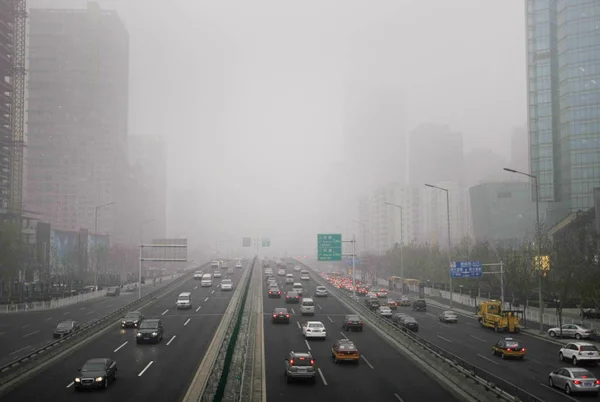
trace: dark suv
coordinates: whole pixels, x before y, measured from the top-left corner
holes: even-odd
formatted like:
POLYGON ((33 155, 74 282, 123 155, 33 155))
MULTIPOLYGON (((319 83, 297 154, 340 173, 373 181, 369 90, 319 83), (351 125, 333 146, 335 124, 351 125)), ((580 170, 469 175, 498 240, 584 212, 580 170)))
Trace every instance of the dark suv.
POLYGON ((310 352, 295 352, 293 351, 289 353, 284 362, 285 368, 284 374, 288 383, 294 380, 294 379, 307 380, 314 384, 316 381, 316 370, 314 365, 315 361, 310 352))
POLYGON ((142 321, 139 327, 136 338, 136 343, 138 344, 146 342, 149 343, 159 343, 163 338, 164 334, 164 330, 163 325, 160 319, 147 319, 142 321))
POLYGON ((345 331, 356 330, 360 332, 364 331, 363 330, 363 325, 364 325, 362 321, 358 315, 346 315, 344 319, 344 321, 342 325, 342 329, 345 331))
POLYGON ((417 311, 426 312, 427 308, 426 307, 426 301, 423 299, 418 299, 413 302, 412 307, 413 311, 417 311))

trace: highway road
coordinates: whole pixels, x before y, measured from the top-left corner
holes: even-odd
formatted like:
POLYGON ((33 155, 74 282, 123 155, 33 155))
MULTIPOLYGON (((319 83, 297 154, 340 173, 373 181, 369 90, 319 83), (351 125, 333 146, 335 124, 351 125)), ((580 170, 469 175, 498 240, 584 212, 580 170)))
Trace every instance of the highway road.
MULTIPOLYGON (((459 401, 454 396, 427 375, 414 363, 384 341, 371 329, 366 325, 364 332, 342 332, 341 323, 345 315, 351 313, 340 301, 333 297, 315 299, 317 305, 314 317, 302 317, 298 304, 285 304, 285 299, 269 299, 264 281, 262 281, 265 342, 267 400, 288 402, 313 400, 326 401, 395 401, 414 402, 442 400, 447 401, 459 401), (291 350, 305 352, 310 350, 320 371, 316 384, 294 383, 287 384, 284 378, 284 359, 291 350), (334 341, 346 337, 353 340, 360 350, 362 357, 360 365, 335 364, 331 358, 330 348, 334 341), (309 320, 322 321, 328 332, 328 339, 324 341, 318 340, 304 341, 299 324, 309 320), (288 307, 292 312, 291 324, 271 324, 271 313, 275 307, 288 307)), ((305 296, 313 297, 316 285, 312 280, 305 283, 305 296)), ((282 291, 288 291, 292 285, 284 285, 283 277, 277 277, 282 291)), ((295 273, 298 282, 300 273, 295 273)))
MULTIPOLYGON (((133 292, 124 292, 115 297, 105 296, 56 309, 45 310, 17 313, 0 314, 0 366, 8 363, 44 345, 53 340, 53 332, 59 322, 70 319, 75 320, 83 324, 92 321, 110 313, 138 299, 138 293, 137 289, 133 292)), ((156 284, 156 286, 148 285, 142 287, 142 296, 152 292, 172 281, 168 280, 156 284)))
MULTIPOLYGON (((2 396, 2 402, 39 401, 60 401, 79 400, 82 396, 73 390, 73 380, 78 374, 77 370, 88 359, 98 357, 110 357, 118 363, 118 380, 110 384, 109 389, 91 393, 86 396, 86 401, 147 401, 154 400, 164 402, 181 401, 211 341, 231 298, 233 291, 222 292, 218 287, 219 279, 213 280, 213 287, 201 287, 199 280, 190 279, 142 311, 147 318, 161 318, 165 329, 165 337, 161 344, 153 345, 137 345, 135 341, 135 330, 124 330, 116 325, 114 329, 87 344, 60 361, 41 371, 25 383, 2 396), (175 303, 178 294, 187 291, 192 292, 193 309, 189 310, 176 310, 175 303)), ((232 279, 236 288, 240 279, 242 270, 237 270, 232 279)))

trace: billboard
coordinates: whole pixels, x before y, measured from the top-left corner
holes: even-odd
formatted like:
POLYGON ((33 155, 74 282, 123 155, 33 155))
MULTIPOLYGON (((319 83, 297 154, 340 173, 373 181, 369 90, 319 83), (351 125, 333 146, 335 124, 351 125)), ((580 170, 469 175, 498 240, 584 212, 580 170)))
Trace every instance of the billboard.
POLYGON ((182 262, 187 262, 187 239, 154 239, 151 244, 144 245, 142 252, 142 259, 145 261, 182 262))
POLYGON ((78 250, 79 232, 56 230, 51 230, 50 235, 50 275, 63 275, 77 271, 78 265, 78 250))

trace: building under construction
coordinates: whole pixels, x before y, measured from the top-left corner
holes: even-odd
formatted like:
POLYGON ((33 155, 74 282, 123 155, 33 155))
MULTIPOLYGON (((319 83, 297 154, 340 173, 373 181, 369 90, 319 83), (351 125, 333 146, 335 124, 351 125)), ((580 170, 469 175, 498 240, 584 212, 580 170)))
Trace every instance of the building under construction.
POLYGON ((23 166, 23 157, 25 122, 25 72, 26 50, 26 0, 0 0, 0 211, 9 213, 20 218, 22 210, 23 166))

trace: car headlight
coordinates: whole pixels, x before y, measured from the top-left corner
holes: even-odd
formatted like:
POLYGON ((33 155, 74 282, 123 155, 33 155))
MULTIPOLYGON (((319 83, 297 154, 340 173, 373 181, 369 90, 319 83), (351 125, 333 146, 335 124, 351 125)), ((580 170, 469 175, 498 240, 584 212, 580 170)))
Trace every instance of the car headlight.
POLYGON ((97 382, 102 382, 104 380, 103 377, 98 377, 94 380, 97 382))
POLYGON ((75 378, 74 382, 78 383, 82 380, 80 378, 75 378))
POLYGON ((157 332, 153 332, 152 335, 153 336, 157 336, 158 335, 157 332))
POLYGON ((143 336, 142 335, 142 334, 138 332, 137 335, 139 337, 143 336))
POLYGON ((123 320, 122 323, 123 325, 126 324, 126 321, 123 320))

